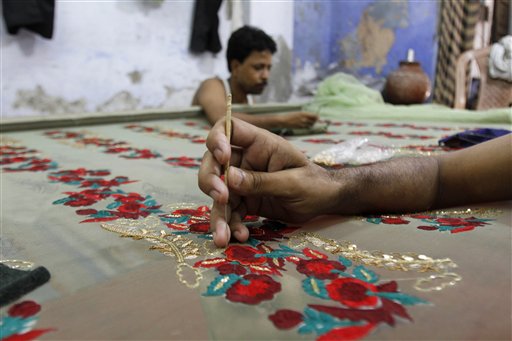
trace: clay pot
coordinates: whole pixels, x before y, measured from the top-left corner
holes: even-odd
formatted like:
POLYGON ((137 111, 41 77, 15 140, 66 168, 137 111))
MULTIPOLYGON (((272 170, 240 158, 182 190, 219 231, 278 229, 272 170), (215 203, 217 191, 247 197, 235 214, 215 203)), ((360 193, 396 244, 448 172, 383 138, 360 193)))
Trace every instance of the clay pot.
POLYGON ((429 79, 425 72, 422 69, 420 63, 417 62, 401 61, 398 69, 390 73, 387 77, 383 92, 384 100, 389 103, 396 104, 419 104, 424 102, 430 95, 431 88, 429 79))

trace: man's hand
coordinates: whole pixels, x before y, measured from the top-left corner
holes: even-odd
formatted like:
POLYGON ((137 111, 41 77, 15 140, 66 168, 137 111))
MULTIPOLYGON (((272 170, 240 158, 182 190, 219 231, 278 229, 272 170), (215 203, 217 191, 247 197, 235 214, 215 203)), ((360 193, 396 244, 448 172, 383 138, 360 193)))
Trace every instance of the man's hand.
POLYGON ((281 137, 242 121, 234 118, 232 126, 232 149, 226 139, 224 119, 220 120, 212 129, 207 139, 207 151, 204 156, 199 172, 198 182, 202 191, 214 199, 210 227, 213 233, 215 245, 221 247, 228 245, 232 232, 237 241, 247 241, 250 232, 242 222, 244 216, 254 214, 291 222, 304 222, 320 214, 328 213, 336 204, 338 188, 327 171, 311 162, 297 149, 281 137), (231 165, 228 176, 229 191, 220 177, 223 173, 223 166, 229 159, 231 165))
POLYGON ((280 114, 281 126, 283 128, 308 128, 314 125, 314 124, 318 119, 318 115, 313 113, 307 112, 292 112, 290 113, 280 114))

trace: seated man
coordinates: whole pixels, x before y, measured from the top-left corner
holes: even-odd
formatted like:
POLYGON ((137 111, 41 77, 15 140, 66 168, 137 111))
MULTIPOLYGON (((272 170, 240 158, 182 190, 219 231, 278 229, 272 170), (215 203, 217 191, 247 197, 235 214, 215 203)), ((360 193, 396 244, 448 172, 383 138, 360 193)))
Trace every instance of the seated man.
MULTIPOLYGON (((226 80, 216 77, 203 81, 193 97, 192 105, 198 105, 202 107, 209 121, 212 125, 226 114, 226 98, 228 93, 232 93, 232 104, 251 104, 251 94, 261 94, 266 86, 272 64, 272 56, 277 50, 275 42, 262 30, 248 26, 244 26, 233 33, 229 40, 227 50, 227 61, 231 77, 226 80)), ((316 114, 304 112, 287 113, 260 115, 252 115, 244 113, 233 113, 233 116, 265 129, 292 128, 307 128, 312 126, 318 118, 316 114)))

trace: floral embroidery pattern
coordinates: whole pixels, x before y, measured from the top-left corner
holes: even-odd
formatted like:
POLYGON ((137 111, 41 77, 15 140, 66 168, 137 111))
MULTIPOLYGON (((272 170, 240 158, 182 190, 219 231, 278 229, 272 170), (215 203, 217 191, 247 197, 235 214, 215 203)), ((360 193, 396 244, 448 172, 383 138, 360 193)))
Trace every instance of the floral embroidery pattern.
POLYGON ((418 229, 429 231, 449 231, 451 234, 470 231, 475 229, 476 227, 488 225, 490 221, 494 221, 496 219, 491 219, 477 218, 473 216, 467 217, 460 217, 447 216, 443 214, 438 215, 434 214, 424 214, 421 213, 417 214, 412 214, 396 216, 384 215, 368 216, 365 220, 371 223, 378 224, 405 225, 411 223, 411 218, 427 224, 417 226, 418 229))
POLYGON ((41 329, 32 329, 37 322, 39 318, 36 314, 41 310, 41 306, 33 301, 24 301, 13 305, 8 309, 7 314, 0 319, 0 326, 1 330, 0 335, 2 340, 7 341, 25 341, 37 339, 43 335, 54 330, 53 328, 41 329))
POLYGON ((209 125, 201 125, 197 122, 193 121, 187 121, 183 123, 185 126, 192 127, 198 127, 203 130, 210 130, 211 128, 211 126, 209 125))
MULTIPOLYGON (((201 255, 200 245, 185 237, 187 234, 199 238, 211 239, 208 232, 209 208, 205 206, 194 208, 180 208, 172 210, 170 214, 161 214, 160 206, 150 198, 136 193, 127 193, 117 188, 132 181, 125 177, 105 178, 111 174, 108 170, 90 170, 80 168, 73 170, 62 170, 49 173, 49 181, 80 187, 81 191, 67 192, 68 196, 53 203, 75 207, 89 206, 107 198, 114 199, 105 210, 79 209, 76 214, 90 216, 82 222, 105 221, 127 218, 132 221, 158 214, 158 221, 165 224, 172 232, 156 232, 143 228, 130 234, 131 228, 124 229, 123 235, 150 240, 154 244, 154 248, 175 255, 177 262, 177 274, 182 282, 191 287, 196 287, 203 276, 198 269, 212 269, 219 273, 208 286, 205 296, 223 296, 226 300, 240 304, 256 305, 273 299, 283 289, 279 280, 287 263, 295 264, 298 273, 305 275, 308 280, 303 281, 303 289, 310 296, 323 298, 341 305, 334 308, 355 310, 354 317, 348 318, 340 317, 339 312, 331 313, 331 306, 309 305, 303 313, 295 312, 294 316, 301 316, 299 332, 315 332, 319 337, 342 333, 363 336, 383 321, 393 320, 394 315, 400 316, 401 301, 421 302, 394 290, 387 295, 375 281, 378 277, 362 266, 356 267, 351 274, 347 271, 350 260, 333 261, 319 251, 307 248, 297 250, 279 243, 277 247, 268 246, 267 241, 279 242, 287 239, 286 235, 299 227, 289 227, 281 223, 263 220, 259 222, 256 217, 245 217, 250 223, 251 237, 247 245, 232 244, 221 254, 211 252, 215 257, 195 262, 193 269, 185 261, 185 255, 201 255), (318 328, 318 324, 312 316, 321 314, 333 315, 331 324, 318 328), (196 280, 189 283, 183 274, 188 270, 194 272, 196 280), (377 312, 367 313, 368 308, 373 308, 377 312), (319 313, 312 314, 310 310, 315 310, 319 313)), ((204 247, 206 254, 211 253, 204 247)))
POLYGON ((183 156, 179 157, 172 157, 165 159, 165 162, 173 166, 183 167, 195 169, 198 169, 200 166, 202 158, 191 158, 186 156, 183 156))
POLYGON ((441 131, 445 131, 458 130, 455 128, 444 127, 426 126, 420 126, 413 124, 405 124, 385 123, 379 123, 379 124, 374 125, 378 127, 389 128, 405 128, 417 130, 430 130, 441 131))
MULTIPOLYGON (((329 301, 330 305, 318 304, 310 304, 301 312, 288 309, 280 309, 268 317, 278 329, 285 329, 298 328, 299 334, 317 334, 317 340, 350 340, 362 338, 381 324, 396 325, 396 318, 412 321, 404 306, 428 303, 419 298, 400 292, 395 281, 379 283, 379 276, 364 266, 353 266, 351 261, 340 256, 337 267, 333 268, 333 263, 317 263, 318 270, 311 273, 303 273, 307 276, 302 283, 303 289, 309 296, 329 301), (324 277, 327 272, 329 277, 324 277)), ((308 260, 301 259, 297 264, 297 271, 304 262, 314 262, 315 257, 308 260)), ((326 256, 317 251, 316 256, 325 261, 326 256)))
MULTIPOLYGON (((73 132, 58 130, 44 132, 44 134, 52 139, 64 141, 68 140, 72 140, 75 145, 82 146, 87 146, 91 145, 103 148, 103 153, 112 154, 118 154, 119 157, 132 160, 139 159, 158 159, 163 157, 160 153, 146 149, 132 148, 127 142, 90 136, 82 132, 73 132)), ((201 158, 190 158, 184 156, 180 157, 170 157, 163 160, 168 164, 177 167, 181 167, 193 169, 199 168, 201 158)), ((139 132, 152 132, 157 128, 144 127, 140 125, 133 124, 125 127, 139 132)), ((176 133, 174 137, 190 139, 193 143, 203 143, 204 140, 185 134, 176 133)))
POLYGON ((84 207, 93 205, 108 198, 114 199, 114 201, 108 204, 105 210, 87 209, 80 209, 75 212, 79 215, 89 216, 81 223, 111 221, 121 218, 132 219, 137 219, 140 217, 146 217, 151 214, 161 213, 160 207, 151 196, 143 196, 137 193, 132 192, 128 193, 120 189, 112 190, 112 187, 116 187, 135 182, 124 176, 118 176, 111 179, 105 179, 104 176, 110 175, 110 171, 106 170, 88 170, 84 168, 72 170, 65 170, 49 173, 48 177, 51 182, 60 182, 86 189, 75 192, 65 192, 68 196, 57 200, 53 202, 54 206, 60 204, 71 207, 84 207))
POLYGON ((347 133, 350 135, 367 136, 380 136, 393 139, 422 139, 420 140, 432 139, 436 137, 427 135, 407 134, 394 134, 390 132, 381 131, 377 132, 367 131, 352 131, 347 133))
POLYGON ((329 301, 330 305, 310 304, 301 312, 288 309, 280 309, 268 317, 278 329, 288 329, 297 327, 300 334, 317 333, 317 340, 340 338, 358 339, 364 336, 381 324, 395 325, 396 318, 413 321, 403 305, 414 305, 427 302, 416 297, 400 292, 395 281, 379 283, 379 276, 364 266, 353 266, 350 260, 340 256, 338 260, 329 260, 326 254, 306 247, 299 251, 282 244, 275 248, 251 238, 248 245, 231 245, 223 251, 223 257, 217 257, 195 262, 194 267, 213 269, 219 274, 211 281, 203 295, 212 297, 221 296, 232 302, 254 305, 274 298, 281 290, 281 285, 277 279, 281 277, 287 263, 293 263, 297 272, 305 275, 302 285, 304 292, 311 297, 329 301))
POLYGON ((305 139, 301 141, 305 142, 319 144, 335 144, 345 141, 343 140, 339 140, 324 138, 320 139, 305 139))
POLYGON ((30 172, 45 171, 57 168, 57 164, 50 159, 46 158, 40 158, 33 155, 38 153, 38 151, 21 146, 4 145, 0 145, 0 165, 10 165, 17 164, 17 167, 4 167, 3 172, 30 172))
POLYGON ((197 135, 193 135, 185 133, 181 133, 170 129, 162 129, 158 127, 149 127, 138 124, 131 124, 125 126, 125 128, 136 132, 151 133, 155 134, 161 137, 170 138, 177 138, 184 139, 188 140, 193 143, 205 143, 206 141, 204 137, 197 135))
POLYGON ((98 147, 102 147, 104 153, 113 154, 120 154, 119 157, 130 159, 149 159, 162 157, 159 153, 151 151, 147 149, 139 149, 130 147, 128 143, 123 141, 116 141, 112 139, 107 139, 94 136, 88 136, 87 133, 81 132, 74 132, 58 130, 47 131, 43 134, 53 139, 62 141, 67 140, 72 140, 76 145, 83 146, 92 145, 98 147))

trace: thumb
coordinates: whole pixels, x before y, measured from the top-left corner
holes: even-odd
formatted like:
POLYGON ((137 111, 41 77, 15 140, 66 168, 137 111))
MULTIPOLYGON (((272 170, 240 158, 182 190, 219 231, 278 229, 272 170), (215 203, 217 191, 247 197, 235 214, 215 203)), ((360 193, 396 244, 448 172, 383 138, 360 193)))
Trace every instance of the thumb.
POLYGON ((237 194, 247 196, 251 195, 272 196, 282 196, 286 193, 291 193, 283 186, 290 184, 288 175, 284 174, 287 171, 269 172, 263 172, 243 170, 236 167, 230 166, 229 169, 228 178, 229 188, 233 189, 237 194))

